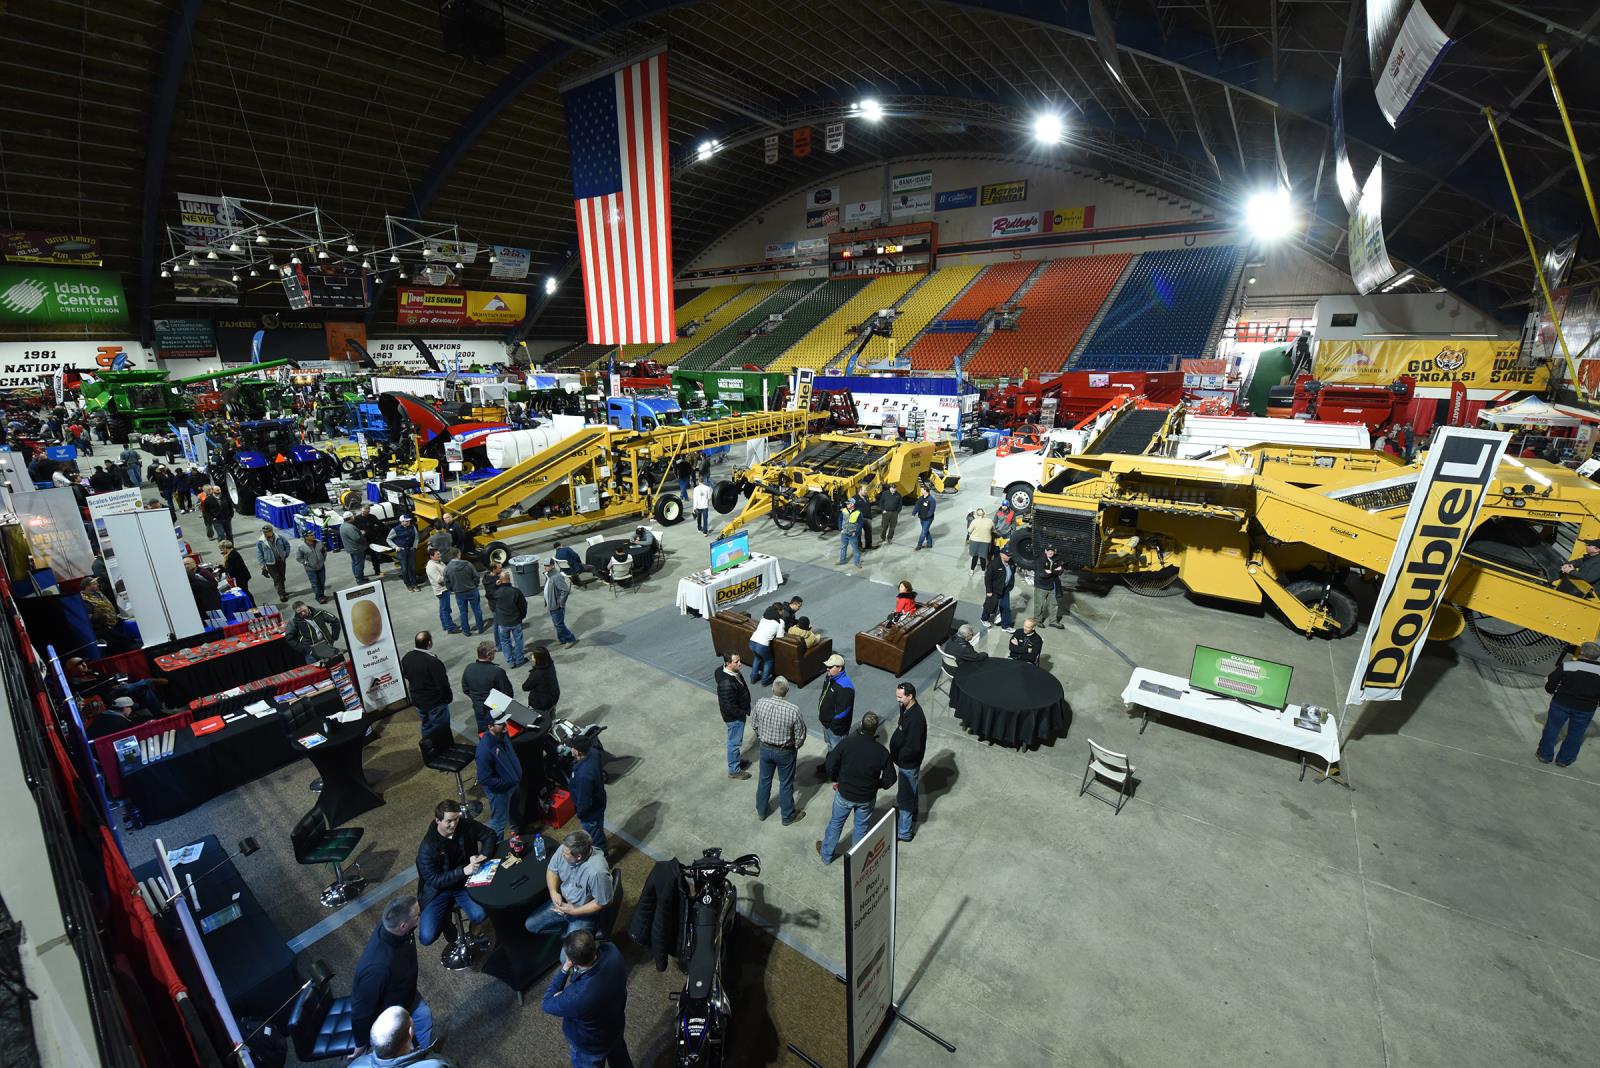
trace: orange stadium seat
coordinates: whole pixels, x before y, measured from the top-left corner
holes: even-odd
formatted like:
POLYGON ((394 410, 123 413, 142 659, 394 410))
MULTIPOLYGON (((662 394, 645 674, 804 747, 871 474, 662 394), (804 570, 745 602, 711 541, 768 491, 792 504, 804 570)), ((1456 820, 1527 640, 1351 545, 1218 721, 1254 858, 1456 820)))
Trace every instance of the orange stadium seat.
POLYGON ((1130 261, 1129 254, 1063 258, 1050 263, 1018 302, 1021 312, 1016 330, 998 329, 991 333, 964 368, 977 376, 1018 376, 1060 370, 1100 306, 1130 261))

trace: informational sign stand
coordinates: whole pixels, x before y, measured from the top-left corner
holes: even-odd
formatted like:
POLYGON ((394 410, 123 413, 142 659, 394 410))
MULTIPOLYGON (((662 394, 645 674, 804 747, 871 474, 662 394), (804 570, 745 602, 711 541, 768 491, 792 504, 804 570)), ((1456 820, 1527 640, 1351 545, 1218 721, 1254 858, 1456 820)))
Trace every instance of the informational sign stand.
POLYGON ((408 699, 406 686, 400 671, 400 661, 382 582, 375 582, 347 588, 336 592, 336 599, 347 647, 350 652, 361 706, 369 711, 378 711, 408 699))
POLYGON ((136 488, 127 488, 89 496, 88 503, 91 520, 112 589, 101 591, 125 611, 132 611, 131 603, 121 581, 121 566, 118 561, 112 538, 104 522, 105 516, 141 510, 142 504, 142 492, 136 488))
POLYGON ((99 518, 116 549, 117 577, 122 584, 144 642, 148 645, 171 641, 201 633, 205 629, 188 580, 181 547, 166 508, 107 514, 99 518))
MULTIPOLYGON (((847 988, 847 1043, 849 1068, 865 1065, 876 1050, 892 1015, 953 1053, 957 1049, 942 1038, 903 1015, 893 1001, 896 909, 897 901, 897 809, 890 809, 845 855, 844 888, 846 951, 846 975, 840 978, 847 988)), ((817 1066, 817 1062, 790 1043, 787 1049, 809 1065, 817 1066)))

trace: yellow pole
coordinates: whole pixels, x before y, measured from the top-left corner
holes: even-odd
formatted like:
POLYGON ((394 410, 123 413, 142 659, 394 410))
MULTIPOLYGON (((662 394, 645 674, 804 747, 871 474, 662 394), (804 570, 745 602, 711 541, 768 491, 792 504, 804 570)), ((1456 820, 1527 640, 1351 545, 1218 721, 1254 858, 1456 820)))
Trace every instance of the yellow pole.
POLYGON ((1487 119, 1490 132, 1495 142, 1530 255, 1531 260, 1547 310, 1550 316, 1562 350, 1573 386, 1580 399, 1586 402, 1590 400, 1578 373, 1564 334, 1536 248, 1534 239, 1528 226, 1512 172, 1496 125, 1492 108, 1485 105, 1482 109, 1487 119))
POLYGON ((1542 42, 1537 45, 1543 62, 1573 155, 1575 164, 1597 233, 1600 234, 1600 213, 1581 152, 1578 145, 1568 111, 1549 56, 1547 45, 1542 42))

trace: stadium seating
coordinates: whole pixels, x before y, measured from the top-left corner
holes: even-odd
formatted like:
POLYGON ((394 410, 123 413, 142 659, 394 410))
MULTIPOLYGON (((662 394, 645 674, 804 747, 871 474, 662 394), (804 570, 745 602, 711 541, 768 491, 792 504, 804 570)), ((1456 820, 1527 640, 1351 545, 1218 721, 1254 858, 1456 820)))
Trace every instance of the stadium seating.
POLYGON ((717 335, 730 327, 748 311, 768 298, 779 288, 780 282, 770 281, 751 285, 713 311, 713 322, 704 325, 693 337, 680 339, 654 349, 648 353, 648 357, 666 366, 677 363, 703 344, 716 339, 717 335))
MULTIPOLYGON (((692 290, 680 291, 675 298, 674 326, 678 329, 690 322, 701 318, 709 312, 713 312, 749 287, 744 284, 732 284, 692 290)), ((662 346, 657 344, 623 345, 620 359, 630 362, 649 358, 665 363, 652 353, 662 346)))
POLYGON ((965 367, 971 374, 983 376, 1018 376, 1060 370, 1129 261, 1129 254, 1105 255, 1052 260, 1017 303, 1021 311, 1015 330, 999 329, 990 334, 965 367))
POLYGON ((859 325, 881 309, 893 307, 923 275, 919 274, 895 274, 874 279, 860 289, 845 303, 768 366, 771 371, 788 371, 798 367, 823 368, 843 349, 857 337, 851 328, 859 325))
POLYGON ((881 360, 900 353, 983 269, 977 266, 956 266, 937 269, 926 281, 905 299, 895 324, 892 339, 876 339, 871 342, 861 358, 866 361, 881 360))
POLYGON ((727 324, 712 337, 694 348, 680 363, 685 369, 710 369, 728 355, 729 351, 742 342, 750 330, 770 315, 784 312, 804 295, 818 286, 819 282, 813 278, 785 284, 774 290, 769 290, 766 299, 752 305, 744 304, 743 296, 736 301, 747 309, 735 319, 729 314, 731 308, 718 313, 716 320, 727 324))
POLYGON ((541 359, 540 365, 547 369, 570 371, 585 369, 604 357, 613 350, 616 346, 580 343, 550 354, 541 359))
POLYGON ((1143 253, 1131 268, 1122 289, 1083 348, 1084 354, 1202 355, 1222 303, 1228 299, 1227 289, 1240 251, 1235 245, 1203 248, 1169 250, 1143 253))
POLYGON ((764 368, 841 307, 868 285, 867 278, 849 278, 828 281, 786 311, 783 323, 769 333, 752 339, 748 343, 731 352, 718 363, 717 368, 741 367, 747 364, 764 368))
MULTIPOLYGON (((1039 265, 1039 261, 1014 261, 988 266, 967 291, 937 315, 938 321, 951 320, 977 322, 984 314, 1009 300, 1018 288, 1039 265)), ((976 337, 975 332, 962 330, 958 332, 929 332, 907 350, 914 370, 946 370, 953 367, 954 358, 969 346, 976 337)))
POLYGON ((949 370, 953 367, 954 359, 974 341, 977 335, 971 332, 927 333, 912 345, 906 354, 911 362, 912 369, 922 371, 949 370))

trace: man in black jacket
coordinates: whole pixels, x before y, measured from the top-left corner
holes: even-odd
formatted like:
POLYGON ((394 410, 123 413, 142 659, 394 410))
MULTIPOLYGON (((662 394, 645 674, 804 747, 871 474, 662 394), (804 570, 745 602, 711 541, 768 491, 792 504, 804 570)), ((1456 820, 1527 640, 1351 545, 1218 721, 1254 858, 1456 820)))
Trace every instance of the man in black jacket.
MULTIPOLYGON (((416 865, 418 870, 420 915, 418 939, 422 945, 432 945, 449 915, 452 903, 460 907, 469 922, 481 925, 488 915, 467 893, 465 881, 498 851, 498 836, 486 826, 464 815, 457 800, 446 799, 436 806, 434 819, 418 848, 416 865)), ((449 941, 455 941, 457 933, 453 932, 449 941)))
POLYGON ((338 618, 324 609, 314 609, 304 601, 294 603, 292 614, 286 624, 285 635, 289 648, 302 657, 306 664, 314 663, 325 657, 339 655, 333 644, 340 637, 341 625, 338 618))
POLYGON ((988 654, 977 650, 972 643, 977 634, 969 624, 963 624, 955 635, 947 640, 942 648, 944 652, 952 657, 960 664, 980 662, 988 658, 988 654))
POLYGON ((741 759, 742 745, 746 722, 750 709, 750 697, 747 683, 741 672, 741 661, 737 652, 723 655, 723 667, 715 672, 715 678, 720 714, 726 726, 728 776, 733 779, 748 780, 752 775, 743 769, 744 764, 741 759))
POLYGON ((494 663, 496 648, 492 642, 479 642, 476 651, 478 658, 464 669, 461 682, 464 691, 471 700, 478 732, 482 734, 489 729, 491 714, 485 702, 491 691, 498 690, 509 698, 515 695, 511 682, 505 670, 494 663))
POLYGON ((988 627, 998 611, 999 622, 1002 627, 1010 629, 1013 623, 1010 599, 1015 580, 1015 568, 1010 550, 1004 548, 995 553, 986 570, 984 579, 985 599, 980 620, 988 627))
POLYGON ((882 524, 879 538, 885 546, 891 544, 896 528, 899 514, 903 506, 903 498, 893 483, 886 483, 877 500, 877 505, 882 514, 882 524))
POLYGON ((407 895, 392 899, 385 908, 382 919, 362 953, 354 972, 351 995, 352 1029, 358 1043, 356 1054, 365 1052, 373 1022, 387 1008, 398 1005, 411 1013, 415 1042, 419 1048, 427 1048, 434 1041, 431 1009, 417 991, 418 965, 415 932, 419 921, 420 911, 417 897, 407 895))
POLYGON ((1048 547, 1034 565, 1034 593, 1030 611, 1034 618, 1041 624, 1047 624, 1058 629, 1065 629, 1063 621, 1068 613, 1066 596, 1061 577, 1065 569, 1065 562, 1057 555, 1055 547, 1048 547), (1054 623, 1050 623, 1050 611, 1053 603, 1056 615, 1054 623))
POLYGON ((519 668, 527 663, 524 647, 523 623, 527 612, 527 598, 512 582, 510 570, 502 570, 493 589, 489 591, 488 598, 491 608, 496 644, 505 655, 508 668, 519 668))
POLYGON ((895 768, 888 751, 876 738, 880 722, 876 713, 868 712, 862 717, 858 731, 833 747, 826 760, 827 775, 836 784, 832 815, 824 837, 814 845, 824 864, 832 864, 846 818, 854 814, 854 840, 860 842, 870 829, 877 792, 895 783, 895 768))
POLYGON ((420 717, 423 737, 450 728, 449 708, 453 695, 447 671, 442 661, 432 653, 433 641, 430 631, 422 630, 415 635, 414 648, 401 659, 401 672, 420 717))
POLYGON ((1537 758, 1545 764, 1554 760, 1559 767, 1567 767, 1575 760, 1600 699, 1600 644, 1585 641, 1580 647, 1577 658, 1560 664, 1548 677, 1545 688, 1553 697, 1547 713, 1547 721, 1536 751, 1537 758), (1555 751, 1555 743, 1564 726, 1567 730, 1559 752, 1555 751))
POLYGON ((898 775, 897 805, 898 809, 897 836, 901 842, 911 842, 914 836, 914 823, 918 813, 920 765, 926 753, 927 725, 924 713, 916 699, 916 688, 908 682, 897 685, 896 695, 901 711, 889 744, 889 751, 898 775))
POLYGON ((186 558, 185 563, 188 579, 194 600, 203 622, 209 627, 210 623, 205 618, 208 612, 222 612, 221 595, 214 582, 201 574, 194 560, 186 558))
POLYGON ((1009 640, 1009 658, 1036 665, 1042 649, 1042 637, 1037 634, 1035 620, 1027 617, 1009 640))

